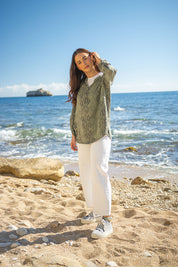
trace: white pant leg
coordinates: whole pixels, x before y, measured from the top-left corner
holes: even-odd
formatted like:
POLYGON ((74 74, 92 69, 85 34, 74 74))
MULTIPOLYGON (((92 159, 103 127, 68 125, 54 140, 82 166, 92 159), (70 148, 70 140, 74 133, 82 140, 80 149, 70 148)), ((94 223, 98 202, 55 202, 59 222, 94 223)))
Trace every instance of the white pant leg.
POLYGON ((108 165, 111 147, 111 140, 108 136, 104 136, 104 137, 97 141, 91 144, 91 150, 90 157, 91 169, 92 187, 92 191, 93 209, 95 214, 98 214, 102 216, 111 214, 111 184, 109 179, 108 170, 108 165))
POLYGON ((87 208, 93 208, 92 193, 92 184, 91 173, 90 158, 91 144, 77 144, 78 148, 79 163, 80 177, 80 178, 82 185, 83 190, 87 208))

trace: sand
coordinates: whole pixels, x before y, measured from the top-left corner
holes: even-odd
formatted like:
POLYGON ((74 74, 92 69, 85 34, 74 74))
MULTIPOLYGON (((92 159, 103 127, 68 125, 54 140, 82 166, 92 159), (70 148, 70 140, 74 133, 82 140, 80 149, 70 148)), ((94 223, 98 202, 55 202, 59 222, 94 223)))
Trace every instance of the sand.
MULTIPOLYGON (((178 238, 177 195, 178 191, 175 181, 176 176, 172 174, 159 175, 157 171, 145 171, 141 168, 125 166, 112 166, 112 177, 111 181, 112 185, 112 220, 114 231, 110 237, 104 239, 96 240, 91 239, 91 233, 95 228, 97 224, 83 225, 80 222, 80 218, 86 214, 86 209, 79 177, 75 176, 63 177, 59 182, 42 180, 22 179, 9 176, 0 176, 0 266, 6 267, 31 266, 41 267, 46 266, 54 267, 56 266, 77 267, 84 266, 88 267, 101 266, 148 267, 165 266, 178 266, 178 255, 177 250, 178 238), (132 178, 140 175, 142 173, 146 173, 144 177, 146 184, 136 185, 131 185, 132 178), (117 176, 118 171, 123 172, 122 177, 117 176), (18 230, 22 228, 20 232, 18 230)), ((66 169, 73 168, 73 164, 66 163, 66 169)))

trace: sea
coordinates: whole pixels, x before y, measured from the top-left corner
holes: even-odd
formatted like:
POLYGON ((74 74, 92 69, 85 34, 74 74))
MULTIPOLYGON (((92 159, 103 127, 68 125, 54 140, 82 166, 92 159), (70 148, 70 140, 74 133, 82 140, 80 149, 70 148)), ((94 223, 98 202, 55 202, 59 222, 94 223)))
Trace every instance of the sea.
MULTIPOLYGON (((118 94, 111 94, 111 119, 112 145, 110 161, 115 163, 142 166, 148 166, 165 170, 174 173, 178 173, 178 91, 167 92, 126 93, 118 94), (134 151, 130 149, 127 147, 133 147, 134 151)), ((70 125, 71 103, 67 102, 67 96, 53 96, 51 97, 16 97, 0 98, 0 157, 19 158, 26 158, 43 157, 56 158, 65 161, 77 161, 78 157, 78 153, 71 150, 70 146, 71 136, 70 125)))

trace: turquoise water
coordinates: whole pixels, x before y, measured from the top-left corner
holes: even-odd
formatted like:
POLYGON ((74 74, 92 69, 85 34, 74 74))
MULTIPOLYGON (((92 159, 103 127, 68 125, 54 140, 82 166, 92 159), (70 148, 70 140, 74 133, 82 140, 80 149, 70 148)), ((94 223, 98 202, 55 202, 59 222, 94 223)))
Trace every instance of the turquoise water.
MULTIPOLYGON (((111 117, 112 141, 112 148, 110 161, 142 166, 146 165, 168 169, 173 172, 177 171, 178 155, 178 125, 177 121, 178 107, 178 92, 159 92, 155 93, 139 93, 117 94, 112 94, 111 117), (136 148, 137 152, 124 151, 129 146, 136 148)), ((28 98, 24 97, 8 98, 0 98, 0 156, 15 158, 20 158, 39 157, 43 156, 65 160, 76 160, 78 155, 70 149, 70 143, 71 135, 69 123, 71 108, 71 104, 65 102, 68 96, 55 96, 51 97, 44 97, 28 98)))

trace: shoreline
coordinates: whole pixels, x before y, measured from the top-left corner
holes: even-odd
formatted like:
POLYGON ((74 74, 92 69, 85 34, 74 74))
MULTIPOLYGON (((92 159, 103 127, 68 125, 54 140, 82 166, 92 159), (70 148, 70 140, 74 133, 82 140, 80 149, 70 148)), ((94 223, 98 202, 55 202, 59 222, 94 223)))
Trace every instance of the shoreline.
MULTIPOLYGON (((108 171, 110 178, 114 178, 120 181, 124 180, 125 181, 131 179, 133 179, 139 176, 143 178, 144 180, 155 179, 164 179, 172 183, 173 184, 178 185, 178 174, 170 172, 167 170, 165 170, 158 168, 150 166, 142 166, 132 165, 122 164, 111 162, 109 162, 109 171, 108 171)), ((69 170, 73 170, 74 171, 79 172, 79 170, 78 161, 65 160, 61 160, 64 166, 65 172, 69 170)))

